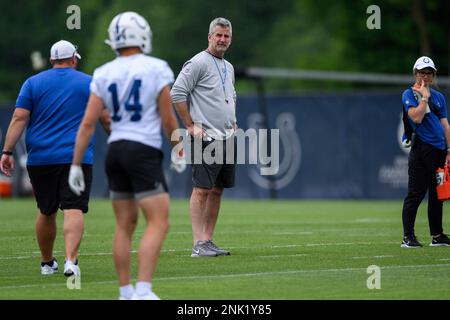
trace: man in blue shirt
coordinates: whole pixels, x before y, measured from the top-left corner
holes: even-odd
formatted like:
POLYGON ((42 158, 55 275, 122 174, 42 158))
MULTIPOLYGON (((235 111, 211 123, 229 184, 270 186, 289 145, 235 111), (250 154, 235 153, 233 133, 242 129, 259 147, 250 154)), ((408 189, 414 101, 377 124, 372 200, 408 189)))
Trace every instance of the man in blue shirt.
POLYGON ((403 106, 408 115, 408 119, 415 133, 409 156, 408 169, 409 180, 408 185, 408 193, 404 201, 402 215, 404 235, 401 247, 410 248, 417 248, 422 246, 415 236, 414 226, 418 208, 428 190, 428 216, 430 232, 432 238, 430 246, 450 246, 450 240, 447 235, 443 233, 443 203, 438 199, 436 188, 436 169, 450 163, 450 127, 447 119, 446 102, 443 94, 430 87, 436 75, 437 70, 433 62, 429 57, 424 56, 417 59, 413 69, 415 77, 415 83, 412 87, 405 90, 402 97, 403 106))
POLYGON ((77 131, 84 114, 88 98, 91 76, 75 70, 80 57, 75 46, 68 41, 62 40, 55 43, 50 49, 50 62, 53 67, 29 78, 25 81, 18 96, 14 113, 7 132, 0 162, 0 170, 9 176, 14 168, 13 150, 26 126, 27 168, 39 211, 36 222, 36 234, 42 257, 41 274, 46 275, 55 273, 59 267, 53 255, 53 248, 56 235, 56 214, 59 207, 64 213, 65 262, 64 271, 65 276, 80 275, 77 259, 77 254, 83 233, 84 225, 83 213, 87 213, 90 188, 92 178, 93 146, 92 139, 83 161, 83 168, 86 178, 86 189, 79 197, 71 191, 67 182, 77 131))

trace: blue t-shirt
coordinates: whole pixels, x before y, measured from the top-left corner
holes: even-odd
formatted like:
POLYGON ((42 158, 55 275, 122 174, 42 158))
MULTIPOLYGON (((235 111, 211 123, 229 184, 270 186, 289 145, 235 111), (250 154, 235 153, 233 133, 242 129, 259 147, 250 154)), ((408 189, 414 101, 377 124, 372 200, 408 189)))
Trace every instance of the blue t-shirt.
MULTIPOLYGON (((53 68, 42 72, 29 78, 24 82, 16 102, 16 107, 25 109, 30 111, 30 118, 26 133, 26 144, 28 155, 27 165, 70 164, 72 160, 77 132, 85 111, 90 92, 89 87, 92 77, 68 67, 66 68, 53 68)), ((83 160, 84 164, 93 164, 93 140, 91 140, 83 160)))
MULTIPOLYGON (((413 129, 420 139, 420 140, 444 151, 447 147, 443 127, 439 120, 447 117, 447 110, 445 98, 441 93, 431 88, 430 89, 430 93, 429 104, 433 103, 437 114, 430 110, 430 112, 426 113, 421 123, 420 124, 416 124, 408 117, 413 129)), ((416 107, 419 105, 419 101, 415 96, 411 87, 403 91, 402 100, 404 108, 407 112, 410 107, 416 107)))

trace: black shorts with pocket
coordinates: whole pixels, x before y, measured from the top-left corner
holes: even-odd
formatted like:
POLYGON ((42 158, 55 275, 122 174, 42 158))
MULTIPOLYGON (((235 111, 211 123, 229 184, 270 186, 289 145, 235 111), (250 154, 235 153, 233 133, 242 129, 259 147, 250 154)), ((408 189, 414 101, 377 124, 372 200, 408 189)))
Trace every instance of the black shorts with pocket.
POLYGON ((232 188, 235 183, 236 151, 236 144, 235 139, 233 136, 230 140, 214 140, 208 141, 191 138, 191 152, 192 174, 193 187, 208 189, 212 189, 213 186, 217 186, 223 188, 232 188), (211 159, 215 157, 215 152, 205 152, 205 148, 222 151, 222 155, 217 157, 222 159, 218 163, 209 161, 205 162, 204 154, 210 154, 212 158, 211 159), (229 149, 232 145, 234 149, 234 155, 230 154, 231 150, 228 150, 232 159, 229 159, 227 164, 227 146, 229 149), (199 153, 200 148, 194 146, 195 144, 201 142, 201 163, 196 163, 199 159, 199 153))
POLYGON ((27 169, 33 189, 37 204, 37 206, 44 215, 50 215, 56 213, 58 209, 64 210, 71 209, 76 209, 80 210, 84 213, 88 213, 88 207, 89 197, 92 181, 92 165, 84 164, 82 166, 84 176, 85 190, 80 196, 76 195, 69 187, 68 180, 71 164, 56 164, 54 165, 28 165, 27 169))
POLYGON ((162 166, 163 154, 161 150, 143 144, 138 142, 126 140, 122 140, 110 143, 107 151, 105 168, 108 179, 111 199, 115 200, 126 199, 141 199, 145 197, 167 192, 169 191, 166 183, 162 166))

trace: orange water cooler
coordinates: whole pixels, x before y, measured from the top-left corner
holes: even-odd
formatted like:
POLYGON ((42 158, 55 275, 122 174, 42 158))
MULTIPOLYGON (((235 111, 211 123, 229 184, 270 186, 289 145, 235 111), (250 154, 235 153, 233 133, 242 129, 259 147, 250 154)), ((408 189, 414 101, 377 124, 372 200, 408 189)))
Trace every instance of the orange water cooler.
POLYGON ((13 187, 12 178, 6 176, 1 173, 0 174, 0 198, 3 198, 12 197, 12 191, 13 187))
POLYGON ((444 169, 440 168, 436 171, 437 191, 438 199, 442 201, 445 201, 450 199, 450 186, 449 167, 445 164, 444 169))

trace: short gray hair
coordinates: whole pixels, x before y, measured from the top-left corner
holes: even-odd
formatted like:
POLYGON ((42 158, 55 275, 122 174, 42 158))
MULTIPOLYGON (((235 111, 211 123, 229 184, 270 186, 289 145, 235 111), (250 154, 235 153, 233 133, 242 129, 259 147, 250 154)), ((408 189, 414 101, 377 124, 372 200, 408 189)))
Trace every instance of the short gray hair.
POLYGON ((220 17, 218 17, 211 21, 209 28, 209 34, 211 34, 214 30, 214 28, 218 25, 222 27, 225 27, 230 29, 230 33, 232 33, 232 27, 231 22, 227 19, 220 17))

